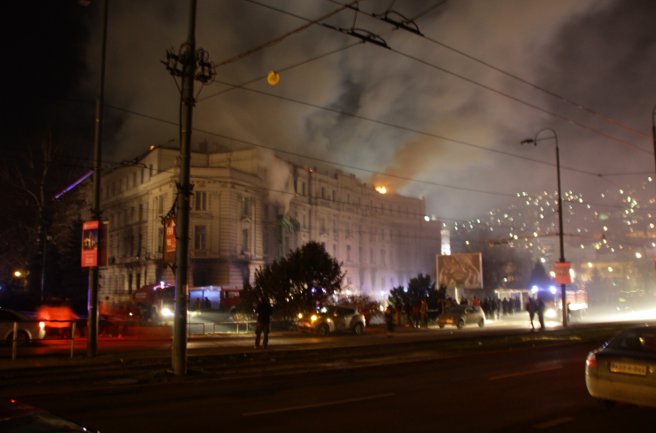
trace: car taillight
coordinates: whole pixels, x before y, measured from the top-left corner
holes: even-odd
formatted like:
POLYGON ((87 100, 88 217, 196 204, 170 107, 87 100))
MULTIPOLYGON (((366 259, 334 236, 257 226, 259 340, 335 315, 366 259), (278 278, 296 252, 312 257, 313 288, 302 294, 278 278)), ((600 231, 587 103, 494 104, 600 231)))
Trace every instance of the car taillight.
POLYGON ((596 356, 594 353, 590 353, 587 358, 586 360, 586 364, 587 368, 592 369, 596 369, 597 367, 597 361, 596 356))

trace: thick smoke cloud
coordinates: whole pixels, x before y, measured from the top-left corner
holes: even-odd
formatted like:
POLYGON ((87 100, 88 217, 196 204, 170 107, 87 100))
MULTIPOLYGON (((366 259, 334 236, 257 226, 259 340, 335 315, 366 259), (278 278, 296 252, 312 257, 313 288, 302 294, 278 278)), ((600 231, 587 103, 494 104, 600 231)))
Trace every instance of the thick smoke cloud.
MULTIPOLYGON (((305 163, 311 167, 324 160, 371 182, 385 181, 394 191, 426 198, 429 212, 445 219, 469 219, 512 202, 518 191, 538 192, 555 190, 553 143, 546 140, 535 147, 518 144, 543 128, 556 129, 562 154, 564 188, 595 196, 612 185, 593 174, 652 173, 654 168, 649 134, 651 109, 656 100, 653 72, 656 68, 656 40, 649 17, 656 16, 656 6, 652 1, 574 0, 446 1, 415 21, 427 39, 398 29, 366 15, 345 10, 324 21, 331 26, 349 28, 354 25, 382 37, 392 51, 315 24, 255 53, 219 67, 216 82, 199 90, 194 119, 194 141, 206 140, 230 147, 257 145, 308 157, 305 163), (430 40, 441 42, 643 131, 647 136, 630 132, 442 46, 430 40), (275 87, 268 86, 264 78, 269 70, 281 70, 281 82, 275 87)), ((186 39, 189 18, 188 3, 170 0, 138 2, 115 0, 110 3, 106 98, 112 114, 120 119, 118 127, 107 131, 106 158, 117 160, 133 158, 151 145, 177 140, 179 96, 175 82, 161 63, 167 48, 178 48, 186 39)), ((300 18, 315 19, 341 7, 326 0, 299 1, 261 1, 272 8, 245 1, 200 1, 198 5, 196 41, 217 65, 308 23, 300 18)), ((400 0, 394 1, 360 1, 362 12, 383 12, 389 5, 409 18, 427 10, 433 2, 400 0)), ((97 70, 99 48, 97 35, 88 41, 89 74, 81 85, 92 90, 97 70)), ((622 182, 638 184, 644 177, 624 176, 622 182)))

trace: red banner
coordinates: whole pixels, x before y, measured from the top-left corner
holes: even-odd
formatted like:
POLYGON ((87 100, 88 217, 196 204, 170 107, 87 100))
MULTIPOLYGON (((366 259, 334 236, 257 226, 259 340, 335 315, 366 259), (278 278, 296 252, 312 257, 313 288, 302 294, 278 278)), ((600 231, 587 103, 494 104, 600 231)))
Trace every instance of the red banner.
POLYGON ((555 280, 556 284, 571 284, 571 279, 569 271, 570 271, 570 262, 557 262, 554 264, 555 280))
POLYGON ((164 262, 174 264, 176 260, 176 223, 174 218, 170 218, 165 221, 164 248, 164 262))
POLYGON ((83 223, 82 230, 82 241, 81 264, 82 267, 98 267, 98 245, 99 221, 95 220, 96 221, 87 221, 83 223))
POLYGON ((108 222, 103 220, 102 227, 102 231, 99 230, 99 222, 96 220, 84 222, 82 228, 82 240, 81 263, 81 267, 88 267, 107 266, 107 244, 108 222), (99 234, 101 239, 99 252, 99 234))

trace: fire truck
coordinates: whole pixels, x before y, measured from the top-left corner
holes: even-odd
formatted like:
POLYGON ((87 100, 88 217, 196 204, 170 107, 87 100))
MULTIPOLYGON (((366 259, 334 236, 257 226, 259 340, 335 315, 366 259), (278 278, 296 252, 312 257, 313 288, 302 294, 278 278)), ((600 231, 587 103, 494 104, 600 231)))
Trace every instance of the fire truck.
MULTIPOLYGON (((135 308, 142 319, 148 321, 165 322, 173 319, 173 315, 175 303, 175 287, 165 282, 143 286, 133 293, 132 299, 135 308)), ((241 289, 237 288, 229 288, 218 286, 190 287, 188 295, 189 311, 205 311, 228 310, 238 305, 240 301, 241 289)))
MULTIPOLYGON (((544 288, 533 286, 531 293, 543 301, 545 305, 545 317, 553 319, 558 317, 562 317, 562 296, 560 286, 551 285, 551 286, 544 288)), ((581 318, 587 310, 588 306, 588 295, 585 289, 567 286, 566 291, 566 304, 571 318, 581 318)))

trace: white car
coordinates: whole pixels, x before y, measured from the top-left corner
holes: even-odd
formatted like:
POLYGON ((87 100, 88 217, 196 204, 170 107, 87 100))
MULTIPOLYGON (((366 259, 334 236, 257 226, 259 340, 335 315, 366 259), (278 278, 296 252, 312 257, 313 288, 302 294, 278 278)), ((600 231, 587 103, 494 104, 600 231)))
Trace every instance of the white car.
POLYGON ((585 377, 586 385, 590 395, 607 403, 622 402, 643 406, 656 407, 656 327, 642 326, 624 330, 600 348, 589 353, 586 360, 585 377))
POLYGON ((326 306, 314 313, 304 315, 299 313, 297 324, 298 328, 303 331, 316 332, 321 335, 326 335, 337 332, 351 332, 357 335, 363 334, 366 322, 364 315, 359 312, 356 307, 346 306, 326 306))
POLYGON ((14 337, 14 323, 17 323, 17 328, 16 339, 18 344, 26 344, 34 340, 44 339, 45 335, 45 322, 34 319, 16 311, 3 308, 0 308, 0 340, 7 343, 11 344, 14 337))

